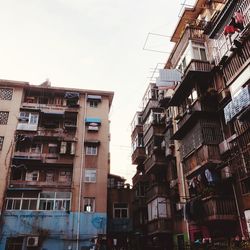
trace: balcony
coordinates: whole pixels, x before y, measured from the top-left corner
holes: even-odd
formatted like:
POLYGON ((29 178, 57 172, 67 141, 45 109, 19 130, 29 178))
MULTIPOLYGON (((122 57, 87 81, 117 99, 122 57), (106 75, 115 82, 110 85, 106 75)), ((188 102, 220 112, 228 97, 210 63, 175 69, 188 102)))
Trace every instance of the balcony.
POLYGON ((145 148, 143 147, 137 147, 132 154, 132 164, 138 164, 136 165, 143 163, 143 162, 146 158, 145 148))
POLYGON ((140 182, 147 182, 148 180, 148 176, 139 172, 138 172, 133 176, 132 181, 134 187, 136 185, 140 182))
POLYGON ((32 187, 36 187, 43 188, 41 187, 52 188, 70 188, 71 186, 71 182, 54 182, 38 181, 34 181, 16 180, 10 180, 10 187, 15 188, 23 188, 32 187))
POLYGON ((207 61, 198 60, 193 58, 186 68, 183 75, 182 80, 178 87, 177 87, 173 96, 171 100, 170 101, 170 106, 177 106, 187 93, 187 92, 191 91, 194 86, 194 83, 196 82, 197 85, 203 85, 204 87, 209 85, 210 81, 210 77, 208 76, 212 73, 211 72, 213 66, 207 61), (193 79, 194 79, 195 76, 195 81, 193 79))
MULTIPOLYGON (((234 47, 234 43, 233 43, 235 39, 243 40, 247 39, 247 32, 249 35, 250 14, 250 0, 244 0, 246 1, 242 1, 240 5, 238 6, 236 10, 238 10, 243 14, 244 18, 244 23, 243 23, 245 28, 242 32, 238 33, 237 32, 232 35, 233 36, 227 35, 226 37, 223 33, 218 37, 219 38, 214 40, 214 48, 213 55, 215 62, 216 65, 218 65, 225 61, 225 60, 233 54, 232 50, 234 47)), ((233 15, 234 11, 231 11, 231 13, 222 12, 222 14, 226 15, 227 13, 227 18, 233 15)), ((228 1, 229 3, 236 4, 234 1, 228 1)))
POLYGON ((142 114, 142 119, 145 120, 151 110, 154 109, 158 108, 158 100, 154 99, 149 99, 146 106, 145 107, 142 114))
POLYGON ((172 220, 169 218, 158 218, 160 219, 155 219, 148 222, 147 224, 147 228, 148 234, 153 235, 151 234, 166 233, 172 233, 172 220))
POLYGON ((235 117, 241 113, 245 110, 250 106, 250 85, 247 86, 241 90, 237 96, 233 97, 232 101, 228 103, 226 107, 224 109, 224 114, 226 123, 227 123, 233 119, 235 117))
POLYGON ((204 43, 205 39, 205 35, 203 34, 203 30, 198 28, 191 27, 187 27, 179 41, 175 47, 172 56, 171 61, 172 65, 176 66, 183 52, 183 51, 187 46, 190 40, 200 43, 204 43))
POLYGON ((74 133, 66 133, 63 129, 59 128, 45 128, 39 127, 36 134, 35 133, 34 137, 49 138, 58 138, 63 139, 67 141, 76 141, 76 138, 74 137, 74 133))
POLYGON ((155 183, 150 186, 152 187, 149 187, 146 193, 146 198, 148 203, 151 199, 152 200, 157 197, 164 197, 168 196, 169 190, 169 184, 168 186, 166 182, 164 183, 155 183))
POLYGON ((226 220, 237 220, 237 213, 235 203, 233 198, 221 196, 212 196, 204 198, 203 197, 202 201, 204 209, 204 220, 209 222, 217 220, 225 221, 226 220))
POLYGON ((221 163, 220 153, 219 148, 217 145, 203 145, 193 152, 184 158, 183 157, 184 167, 184 172, 187 176, 193 173, 202 167, 203 167, 210 164, 217 164, 221 163))
POLYGON ((212 65, 207 61, 203 61, 195 59, 192 59, 188 66, 186 68, 184 74, 182 78, 185 78, 190 72, 194 72, 198 73, 198 72, 202 73, 206 73, 211 71, 212 69, 212 65))
POLYGON ((132 219, 126 218, 113 218, 115 219, 111 219, 108 226, 108 231, 113 233, 130 232, 132 231, 132 219))
POLYGON ((165 155, 161 154, 156 154, 154 153, 146 159, 144 163, 144 165, 146 173, 152 172, 153 171, 157 171, 163 169, 167 167, 167 161, 165 155))
POLYGON ((159 136, 157 137, 162 136, 162 137, 164 136, 164 132, 166 127, 165 123, 163 123, 153 122, 149 124, 145 124, 145 126, 143 128, 144 133, 143 135, 143 139, 144 145, 148 145, 146 144, 154 137, 159 136))
POLYGON ((37 161, 42 164, 53 164, 72 165, 73 163, 73 155, 66 155, 43 153, 39 153, 21 152, 15 152, 13 158, 14 160, 37 161))

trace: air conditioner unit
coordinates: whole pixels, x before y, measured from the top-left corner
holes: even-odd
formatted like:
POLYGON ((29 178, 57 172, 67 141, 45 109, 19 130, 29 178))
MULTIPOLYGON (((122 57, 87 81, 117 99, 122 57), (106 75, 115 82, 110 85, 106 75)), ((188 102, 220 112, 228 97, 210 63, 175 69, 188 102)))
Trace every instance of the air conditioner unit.
POLYGON ((25 246, 30 247, 34 247, 38 246, 39 238, 38 236, 30 236, 28 237, 27 238, 27 245, 25 246))

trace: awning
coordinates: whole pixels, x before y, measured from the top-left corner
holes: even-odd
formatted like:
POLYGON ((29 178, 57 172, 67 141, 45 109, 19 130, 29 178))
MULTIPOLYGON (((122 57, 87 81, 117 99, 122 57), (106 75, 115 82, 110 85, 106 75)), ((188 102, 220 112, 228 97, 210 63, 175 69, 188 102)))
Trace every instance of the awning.
POLYGON ((64 111, 62 110, 42 110, 42 113, 48 115, 61 115, 59 116, 64 115, 64 111))
POLYGON ((87 99, 90 100, 92 100, 101 101, 102 97, 98 95, 87 95, 87 99))
POLYGON ((85 145, 89 145, 90 146, 91 145, 96 146, 100 145, 100 141, 98 140, 88 140, 84 142, 85 145))
POLYGON ((68 99, 79 99, 79 93, 75 92, 66 92, 65 94, 65 98, 68 99))
POLYGON ((87 124, 91 123, 94 123, 101 124, 101 119, 99 118, 85 118, 85 123, 89 123, 87 124))

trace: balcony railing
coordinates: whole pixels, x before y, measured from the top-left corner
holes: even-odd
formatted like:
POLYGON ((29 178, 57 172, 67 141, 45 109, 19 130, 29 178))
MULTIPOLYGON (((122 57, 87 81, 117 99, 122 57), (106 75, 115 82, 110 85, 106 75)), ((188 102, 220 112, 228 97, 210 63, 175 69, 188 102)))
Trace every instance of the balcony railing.
POLYGON ((201 167, 207 164, 215 163, 216 164, 221 163, 220 153, 219 148, 217 145, 203 145, 192 153, 192 154, 187 157, 183 159, 184 165, 184 173, 186 174, 190 174, 197 170, 201 167))
POLYGON ((139 164, 143 162, 146 158, 145 148, 143 147, 137 147, 132 154, 132 164, 139 164))
POLYGON ((168 183, 154 183, 156 184, 152 184, 152 186, 148 188, 148 189, 146 193, 146 197, 147 201, 154 199, 156 197, 163 197, 168 195, 169 191, 169 185, 166 184, 168 183))
MULTIPOLYGON (((233 41, 241 36, 241 34, 236 32, 232 36, 228 35, 226 36, 222 33, 219 37, 219 38, 214 41, 214 51, 213 55, 215 62, 216 65, 218 65, 221 61, 224 56, 227 56, 228 53, 230 53, 230 49, 232 49, 233 45, 233 41)), ((240 5, 238 9, 243 15, 244 17, 244 27, 248 27, 250 23, 250 0, 244 0, 240 5)))
POLYGON ((167 166, 167 164, 166 157, 164 155, 158 154, 152 154, 151 156, 146 159, 144 163, 145 171, 147 172, 151 171, 156 168, 163 168, 167 166))
POLYGON ((39 161, 42 163, 67 164, 73 164, 73 155, 63 155, 57 154, 43 153, 39 153, 21 152, 15 152, 14 155, 14 159, 23 160, 32 160, 39 161))
POLYGON ((142 119, 145 120, 145 119, 148 115, 148 113, 152 110, 150 109, 157 108, 158 106, 158 100, 154 99, 149 99, 146 106, 145 107, 142 114, 142 119))
POLYGON ((71 186, 71 182, 54 182, 38 181, 34 181, 16 180, 10 180, 10 185, 17 188, 23 188, 31 186, 34 187, 52 187, 56 188, 65 187, 69 187, 71 186))
POLYGON ((195 41, 198 42, 204 42, 205 36, 202 29, 195 28, 191 27, 188 27, 184 32, 178 43, 175 48, 171 61, 174 66, 176 65, 180 58, 182 53, 183 53, 183 48, 185 48, 188 44, 189 40, 195 41))
POLYGON ((205 217, 204 215, 204 220, 210 221, 217 220, 236 220, 237 218, 237 213, 235 203, 233 198, 221 196, 212 196, 205 198, 202 200, 204 209, 205 217))
POLYGON ((168 233, 172 232, 172 223, 171 219, 163 218, 158 218, 160 219, 155 219, 148 222, 147 226, 148 234, 161 233, 168 233))
POLYGON ((192 59, 188 66, 186 68, 184 74, 182 78, 184 79, 187 74, 192 71, 197 72, 210 72, 212 69, 212 65, 207 61, 203 61, 195 59, 192 59))

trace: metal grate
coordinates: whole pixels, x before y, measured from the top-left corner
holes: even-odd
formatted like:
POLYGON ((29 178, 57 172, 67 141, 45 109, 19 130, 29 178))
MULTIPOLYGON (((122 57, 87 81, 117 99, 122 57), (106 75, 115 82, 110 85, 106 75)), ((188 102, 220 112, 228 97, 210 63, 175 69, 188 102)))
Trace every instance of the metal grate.
POLYGON ((3 146, 4 138, 3 136, 0 136, 0 151, 1 151, 3 146))
POLYGON ((8 121, 9 113, 9 112, 0 111, 0 125, 6 125, 8 121))
POLYGON ((12 100, 13 90, 14 89, 8 88, 0 88, 0 100, 12 100))

